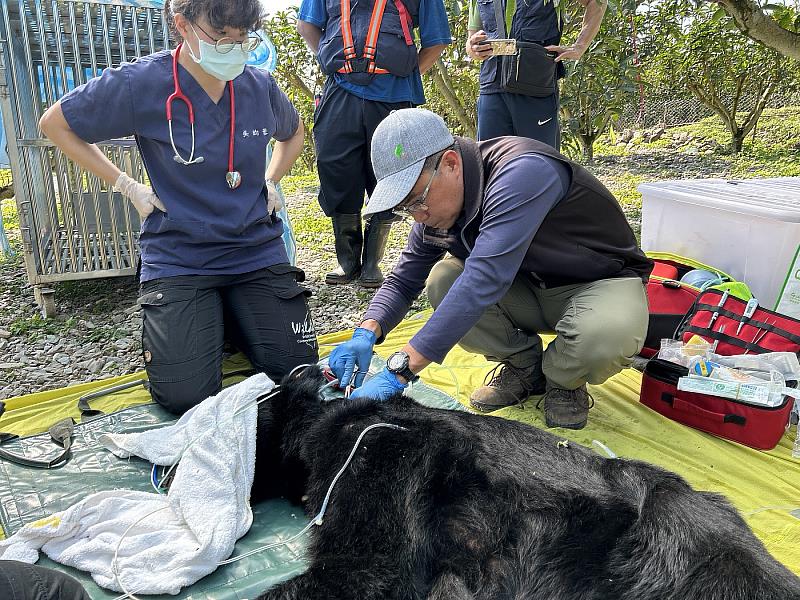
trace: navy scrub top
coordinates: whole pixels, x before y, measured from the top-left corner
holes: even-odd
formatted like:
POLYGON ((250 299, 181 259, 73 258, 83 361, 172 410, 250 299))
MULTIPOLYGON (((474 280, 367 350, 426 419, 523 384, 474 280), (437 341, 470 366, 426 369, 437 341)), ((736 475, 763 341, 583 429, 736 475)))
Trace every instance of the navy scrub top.
MULTIPOLYGON (((165 50, 108 70, 64 96, 61 105, 67 123, 80 138, 90 143, 134 135, 153 189, 166 208, 166 214, 156 209, 143 221, 139 240, 142 258, 141 281, 181 275, 212 275, 241 274, 288 261, 282 236, 283 226, 280 220, 267 215, 265 175, 268 142, 273 137, 281 142, 290 138, 298 127, 299 115, 269 73, 249 66, 234 81, 235 111, 234 168, 242 174, 242 184, 232 191, 224 180, 228 167, 230 124, 230 101, 228 85, 218 105, 214 103, 191 75, 179 64, 178 71, 182 91, 192 101, 195 117, 195 156, 205 157, 201 164, 183 165, 174 160, 166 116, 166 100, 174 90, 171 53, 165 50)), ((191 151, 191 134, 187 106, 176 100, 173 104, 173 131, 176 147, 187 160, 191 151)))

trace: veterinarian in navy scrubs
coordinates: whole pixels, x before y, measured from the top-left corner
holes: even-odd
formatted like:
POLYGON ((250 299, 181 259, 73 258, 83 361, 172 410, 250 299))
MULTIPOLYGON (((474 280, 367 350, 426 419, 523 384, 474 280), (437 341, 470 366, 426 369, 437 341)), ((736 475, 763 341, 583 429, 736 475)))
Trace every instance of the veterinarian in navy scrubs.
POLYGON ((162 51, 109 70, 68 94, 46 112, 40 123, 43 132, 71 159, 103 180, 131 201, 143 220, 141 230, 141 304, 143 312, 143 355, 154 399, 169 410, 180 413, 220 390, 223 337, 230 339, 246 354, 254 366, 277 381, 296 365, 316 361, 318 352, 312 321, 308 311, 302 271, 289 265, 282 237, 282 223, 273 210, 281 206, 274 184, 288 171, 302 150, 304 131, 296 111, 269 73, 245 65, 262 19, 260 0, 174 0, 165 3, 165 13, 180 44, 171 51, 162 51), (94 143, 134 135, 152 187, 138 183, 111 163, 94 143), (265 180, 267 143, 273 138, 277 141, 265 180))

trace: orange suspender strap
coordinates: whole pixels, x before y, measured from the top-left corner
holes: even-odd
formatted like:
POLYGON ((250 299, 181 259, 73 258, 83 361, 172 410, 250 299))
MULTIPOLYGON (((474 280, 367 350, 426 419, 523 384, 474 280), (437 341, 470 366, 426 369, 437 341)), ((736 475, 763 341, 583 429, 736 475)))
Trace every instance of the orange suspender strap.
POLYGON ((350 60, 356 57, 350 21, 351 15, 351 11, 350 0, 341 0, 340 6, 341 12, 341 26, 344 51, 345 66, 348 66, 350 60))
MULTIPOLYGON (((387 0, 375 0, 368 28, 363 55, 369 62, 368 73, 385 74, 390 72, 388 70, 376 67, 375 62, 378 36, 387 0)), ((343 73, 353 73, 351 62, 356 56, 350 21, 351 9, 349 0, 341 0, 341 26, 344 49, 344 66, 337 71, 343 73)))
POLYGON ((401 0, 394 0, 394 3, 400 15, 400 20, 406 44, 409 46, 413 45, 413 38, 411 34, 410 26, 412 23, 412 19, 406 8, 401 0))
POLYGON ((377 72, 375 62, 377 47, 377 43, 384 11, 388 0, 376 0, 373 7, 373 11, 370 20, 367 35, 365 41, 364 52, 363 56, 369 60, 368 72, 373 73, 377 72))

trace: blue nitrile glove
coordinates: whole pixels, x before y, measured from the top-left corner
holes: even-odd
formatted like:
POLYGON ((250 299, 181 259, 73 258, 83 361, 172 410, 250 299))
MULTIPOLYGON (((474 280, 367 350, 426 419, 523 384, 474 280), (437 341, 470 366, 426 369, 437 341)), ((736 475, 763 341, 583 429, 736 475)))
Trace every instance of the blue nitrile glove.
POLYGON ((331 352, 328 362, 329 366, 338 379, 342 388, 350 384, 356 365, 358 369, 354 383, 355 387, 361 386, 365 376, 369 369, 373 350, 376 339, 375 333, 367 329, 359 327, 354 330, 352 339, 339 345, 331 352))
POLYGON ((387 400, 399 392, 403 391, 408 385, 400 382, 395 374, 385 368, 370 379, 367 383, 357 389, 350 395, 350 399, 363 398, 368 398, 383 401, 387 400))

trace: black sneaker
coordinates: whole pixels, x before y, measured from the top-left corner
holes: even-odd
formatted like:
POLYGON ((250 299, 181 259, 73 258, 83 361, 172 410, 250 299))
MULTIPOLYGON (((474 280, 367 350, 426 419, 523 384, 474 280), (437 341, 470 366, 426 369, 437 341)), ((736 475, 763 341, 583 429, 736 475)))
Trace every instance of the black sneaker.
POLYGON ((482 412, 491 412, 509 406, 521 404, 530 396, 544 394, 546 390, 546 381, 539 362, 530 368, 521 369, 505 362, 499 364, 491 371, 487 375, 483 386, 475 390, 470 397, 471 406, 476 410, 482 412))

